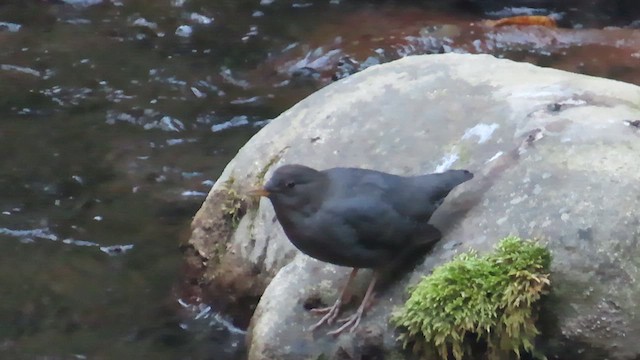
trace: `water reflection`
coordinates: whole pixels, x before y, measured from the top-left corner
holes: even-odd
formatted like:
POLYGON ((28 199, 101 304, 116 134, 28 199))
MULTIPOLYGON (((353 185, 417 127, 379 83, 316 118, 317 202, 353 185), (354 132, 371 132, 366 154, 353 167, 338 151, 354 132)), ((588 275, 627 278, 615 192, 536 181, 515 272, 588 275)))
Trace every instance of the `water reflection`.
POLYGON ((181 303, 175 287, 180 281, 181 259, 178 242, 220 171, 236 151, 264 122, 277 114, 272 105, 251 101, 230 105, 230 100, 265 96, 264 92, 248 93, 247 80, 225 81, 234 77, 229 60, 211 56, 216 40, 203 49, 194 44, 207 42, 201 37, 178 44, 167 29, 184 20, 197 31, 214 23, 214 17, 190 10, 149 1, 105 2, 95 7, 56 5, 49 2, 23 1, 0 4, 0 40, 4 44, 0 59, 0 158, 0 279, 5 295, 0 298, 0 358, 115 358, 202 359, 241 359, 243 334, 215 311, 181 303))
MULTIPOLYGON (((573 29, 499 32, 483 32, 474 14, 401 6, 332 1, 302 2, 275 1, 143 0, 6 0, 0 4, 0 255, 0 285, 4 289, 0 302, 0 358, 239 359, 243 358, 243 331, 205 305, 191 302, 177 289, 182 268, 178 239, 187 235, 190 221, 217 177, 241 145, 278 114, 323 85, 374 65, 406 55, 447 51, 488 52, 572 70, 580 63, 597 76, 611 71, 589 66, 591 59, 616 39, 623 38, 615 60, 635 64, 638 39, 629 29, 578 32, 573 29), (571 56, 571 62, 562 62, 564 55, 571 56)), ((627 80, 640 79, 638 71, 629 66, 613 74, 627 80)), ((514 8, 493 14, 533 11, 514 8)))

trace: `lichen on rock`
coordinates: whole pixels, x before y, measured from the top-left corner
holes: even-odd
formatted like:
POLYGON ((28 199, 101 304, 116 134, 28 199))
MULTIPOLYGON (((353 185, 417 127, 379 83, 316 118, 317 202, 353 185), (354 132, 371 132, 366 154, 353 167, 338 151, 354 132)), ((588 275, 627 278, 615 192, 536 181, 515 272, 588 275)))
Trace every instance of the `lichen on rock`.
POLYGON ((403 330, 400 337, 405 347, 411 345, 414 351, 428 358, 448 359, 451 353, 456 360, 461 360, 466 355, 472 355, 473 346, 478 339, 487 344, 487 359, 508 359, 514 355, 520 359, 521 349, 540 358, 534 347, 534 341, 539 332, 536 324, 539 300, 550 289, 549 270, 551 259, 549 251, 543 246, 534 241, 520 239, 516 237, 503 238, 496 246, 495 252, 482 256, 473 251, 460 254, 451 261, 436 268, 431 275, 424 277, 411 291, 411 296, 402 308, 393 315, 391 321, 403 330))

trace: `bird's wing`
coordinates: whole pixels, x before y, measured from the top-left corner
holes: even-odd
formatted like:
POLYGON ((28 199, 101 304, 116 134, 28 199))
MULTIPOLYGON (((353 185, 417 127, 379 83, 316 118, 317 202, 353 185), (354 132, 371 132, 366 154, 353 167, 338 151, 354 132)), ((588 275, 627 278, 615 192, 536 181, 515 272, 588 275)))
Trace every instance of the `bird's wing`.
POLYGON ((437 173, 407 178, 397 187, 385 193, 385 199, 401 214, 418 221, 427 221, 435 211, 442 203, 451 190, 462 183, 471 179, 473 174, 464 170, 449 170, 443 173, 437 173))
POLYGON ((323 230, 329 232, 337 230, 350 233, 351 240, 366 248, 372 249, 379 248, 393 248, 401 245, 416 225, 408 218, 400 214, 389 204, 376 198, 366 197, 355 197, 326 204, 319 216, 331 220, 330 224, 335 224, 333 230, 330 225, 323 230))

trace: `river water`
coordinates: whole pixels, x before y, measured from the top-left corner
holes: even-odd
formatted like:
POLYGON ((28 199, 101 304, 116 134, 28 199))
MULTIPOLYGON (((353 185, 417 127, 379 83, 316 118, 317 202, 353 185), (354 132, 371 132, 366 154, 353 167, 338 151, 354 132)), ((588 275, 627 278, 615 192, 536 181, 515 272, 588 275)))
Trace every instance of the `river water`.
MULTIPOLYGON (((549 45, 548 34, 491 33, 481 40, 467 36, 467 28, 496 9, 479 14, 440 7, 416 8, 404 4, 372 3, 221 0, 104 0, 66 1, 6 0, 0 7, 0 359, 244 359, 244 333, 229 319, 203 304, 192 304, 180 290, 182 259, 178 244, 189 234, 189 223, 213 183, 240 146, 271 119, 324 84, 365 67, 409 54, 448 51, 488 52, 550 66, 638 83, 638 36, 632 26, 603 33, 575 33, 583 24, 575 21, 549 45), (620 51, 611 64, 597 56, 610 47, 620 51)), ((605 25, 610 18, 604 16, 594 23, 605 25)), ((531 10, 510 9, 508 15, 531 10)), ((562 17, 567 13, 546 11, 562 17)))

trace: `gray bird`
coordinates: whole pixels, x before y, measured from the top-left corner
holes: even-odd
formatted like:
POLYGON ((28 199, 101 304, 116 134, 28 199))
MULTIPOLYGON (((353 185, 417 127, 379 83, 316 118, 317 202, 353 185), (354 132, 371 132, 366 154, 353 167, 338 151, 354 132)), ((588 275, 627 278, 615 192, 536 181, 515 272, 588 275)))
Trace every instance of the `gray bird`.
POLYGON ((409 250, 427 241, 433 242, 433 231, 437 232, 436 242, 440 238, 438 230, 426 223, 453 188, 473 178, 473 174, 465 170, 449 170, 442 173, 404 177, 368 169, 352 168, 335 168, 319 171, 303 165, 284 165, 275 170, 271 178, 262 189, 254 190, 249 194, 268 197, 274 208, 276 216, 289 240, 302 252, 318 260, 341 266, 353 268, 334 306, 311 310, 326 315, 310 329, 315 329, 324 323, 331 324, 339 314, 342 304, 350 298, 348 288, 360 268, 374 268, 374 274, 359 308, 352 316, 339 320, 343 325, 328 334, 336 335, 349 328, 352 333, 358 326, 372 295, 380 271, 409 250), (425 239, 425 233, 432 231, 431 239, 425 239))

